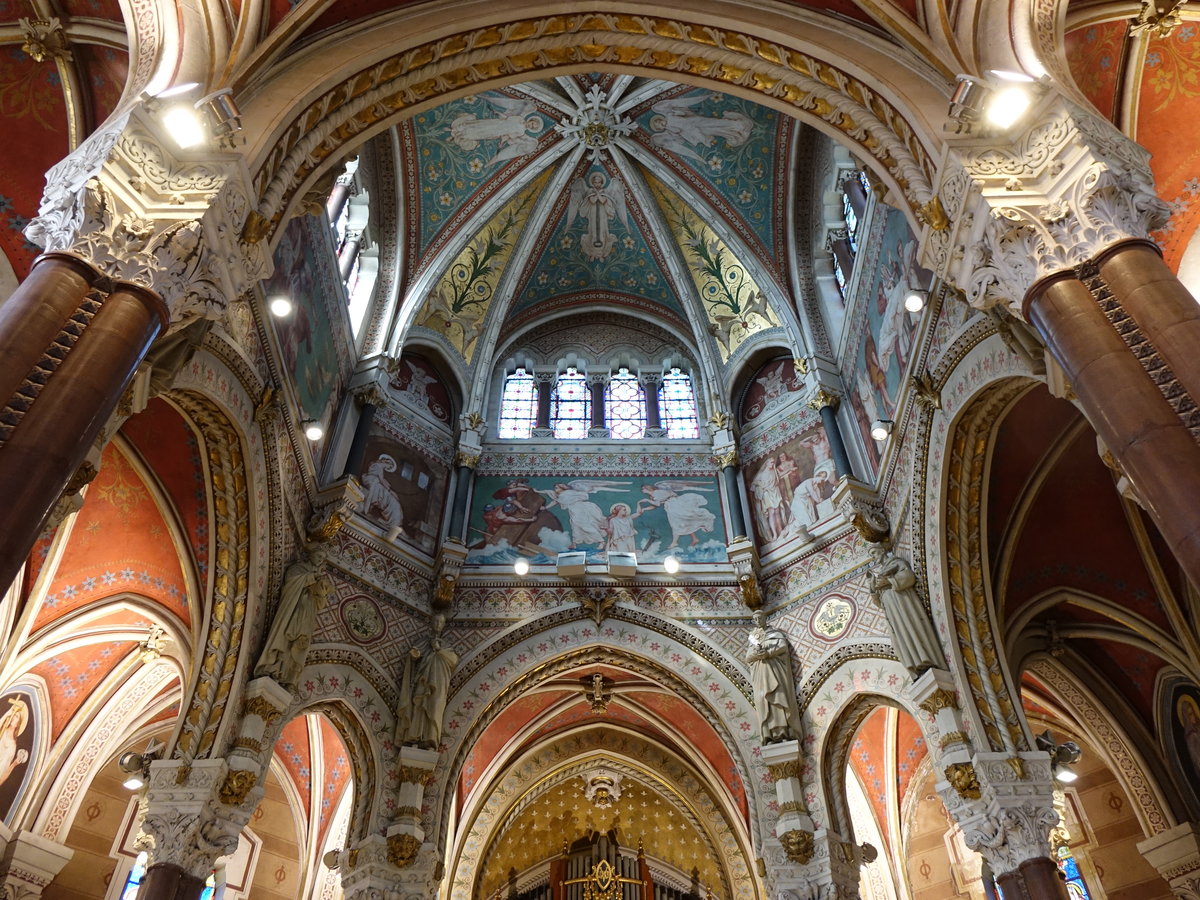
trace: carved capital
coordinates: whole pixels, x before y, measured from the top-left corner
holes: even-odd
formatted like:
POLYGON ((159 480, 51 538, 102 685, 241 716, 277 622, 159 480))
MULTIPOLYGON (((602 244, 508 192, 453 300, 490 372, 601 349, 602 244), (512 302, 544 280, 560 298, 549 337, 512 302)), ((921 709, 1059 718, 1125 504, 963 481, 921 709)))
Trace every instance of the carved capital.
POLYGON ((958 709, 957 695, 954 691, 943 688, 938 688, 919 704, 921 709, 935 716, 941 709, 958 709))
POLYGON ((832 499, 834 507, 859 533, 863 539, 871 543, 880 543, 886 541, 890 535, 890 526, 883 505, 873 490, 864 484, 847 477, 841 479, 835 489, 832 499))
POLYGON ((1109 121, 1049 91, 1027 116, 1025 129, 1010 136, 949 138, 936 189, 950 225, 942 230, 927 225, 923 242, 923 263, 965 293, 970 304, 982 309, 1002 302, 1018 316, 1027 290, 1046 275, 1072 269, 1122 240, 1143 239, 1167 221, 1167 209, 1155 193, 1146 150, 1121 133, 1109 121))
POLYGON ((713 456, 714 463, 718 471, 728 467, 739 465, 740 461, 738 451, 735 446, 713 456))
POLYGON ((815 411, 819 412, 822 408, 831 407, 836 409, 842 399, 838 394, 822 385, 818 385, 808 401, 808 406, 815 411))
POLYGON ((407 868, 415 862, 422 842, 414 836, 409 834, 392 834, 387 839, 387 858, 389 863, 397 868, 407 868))
POLYGON ((481 454, 478 452, 474 452, 463 450, 459 450, 456 455, 455 464, 458 467, 464 467, 473 470, 478 466, 481 454))
POLYGON ((982 795, 981 787, 973 764, 968 762, 953 763, 945 768, 944 773, 947 781, 963 799, 979 799, 982 795))
POLYGON ((23 40, 21 49, 36 62, 42 62, 47 60, 71 62, 73 58, 67 36, 58 17, 50 17, 46 19, 34 18, 18 18, 18 24, 23 40))
POLYGON ((313 504, 313 512, 307 524, 308 540, 316 542, 325 542, 333 538, 353 512, 358 509, 365 496, 361 487, 353 477, 346 477, 335 482, 323 489, 313 504))
POLYGON ((228 303, 269 274, 271 263, 264 248, 242 244, 238 236, 251 210, 251 182, 243 158, 233 153, 213 153, 205 158, 177 154, 158 133, 156 119, 143 104, 110 121, 49 172, 38 216, 25 228, 28 239, 50 251, 68 252, 87 260, 113 282, 131 283, 152 290, 167 304, 173 322, 203 317, 220 318, 228 303))
POLYGON ((789 860, 799 865, 807 864, 813 858, 814 844, 814 834, 809 831, 794 829, 779 835, 780 841, 789 860))

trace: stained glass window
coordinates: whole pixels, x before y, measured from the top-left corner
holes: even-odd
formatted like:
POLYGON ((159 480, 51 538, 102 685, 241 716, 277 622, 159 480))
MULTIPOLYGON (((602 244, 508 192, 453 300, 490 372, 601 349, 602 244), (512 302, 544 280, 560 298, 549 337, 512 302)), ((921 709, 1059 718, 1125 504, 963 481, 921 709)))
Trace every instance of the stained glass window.
POLYGON ((574 367, 568 367, 565 372, 559 375, 552 398, 552 422, 555 438, 587 438, 591 414, 590 392, 585 376, 574 367))
POLYGON ((699 439, 699 429, 696 403, 690 376, 682 372, 678 367, 674 367, 662 379, 659 390, 660 406, 660 415, 663 428, 667 430, 667 437, 673 439, 699 439))
POLYGON ((133 866, 126 880, 125 885, 120 895, 120 900, 135 900, 146 871, 146 865, 148 861, 148 854, 143 851, 137 855, 133 866))
POLYGON ((1061 846, 1057 852, 1057 863, 1066 880, 1067 893, 1070 900, 1092 900, 1076 861, 1068 846, 1061 846))
POLYGON ((835 252, 832 256, 834 278, 840 293, 844 296, 846 288, 846 275, 841 265, 839 255, 835 252))
POLYGON ((213 900, 216 891, 215 874, 210 874, 200 895, 199 900, 213 900))
POLYGON ((865 170, 859 170, 857 176, 859 183, 863 190, 865 196, 870 197, 872 188, 871 185, 870 180, 865 170))
POLYGON ((857 253, 858 245, 858 232, 860 220, 857 213, 854 208, 848 193, 843 191, 842 198, 843 212, 847 230, 847 242, 852 253, 857 253))
POLYGON ((638 439, 644 436, 646 421, 645 392, 636 375, 631 374, 629 369, 622 367, 611 377, 605 391, 606 421, 612 437, 618 439, 638 439))
POLYGON ((536 422, 537 406, 537 391, 534 376, 519 368, 506 378, 501 400, 499 431, 499 438, 529 438, 536 422))

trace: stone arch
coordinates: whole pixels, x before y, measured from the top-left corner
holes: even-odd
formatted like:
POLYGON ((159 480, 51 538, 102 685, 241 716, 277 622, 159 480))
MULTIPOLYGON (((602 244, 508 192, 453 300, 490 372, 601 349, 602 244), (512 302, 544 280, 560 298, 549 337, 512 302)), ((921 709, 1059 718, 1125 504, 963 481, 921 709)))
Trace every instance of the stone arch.
POLYGON ((282 113, 254 110, 257 97, 280 96, 266 71, 247 79, 247 118, 277 123, 271 132, 255 136, 258 208, 249 232, 260 236, 274 231, 300 194, 327 164, 399 119, 435 103, 535 76, 591 70, 597 66, 650 77, 667 77, 744 96, 800 118, 849 145, 897 192, 914 227, 919 224, 921 208, 932 199, 931 185, 939 139, 925 121, 939 115, 949 89, 949 76, 906 70, 902 90, 912 100, 902 108, 896 93, 866 74, 869 62, 895 74, 895 56, 865 40, 850 43, 814 16, 800 39, 788 43, 780 36, 795 31, 795 16, 777 21, 778 28, 748 22, 735 6, 715 11, 710 21, 703 21, 680 2, 658 17, 614 14, 546 15, 541 4, 504 12, 508 21, 447 35, 444 23, 433 23, 420 14, 401 14, 358 35, 361 41, 327 41, 289 59, 292 68, 339 73, 341 83, 325 85, 304 107, 282 113), (839 48, 826 59, 816 56, 820 45, 839 48), (356 59, 347 58, 345 48, 353 43, 356 59))

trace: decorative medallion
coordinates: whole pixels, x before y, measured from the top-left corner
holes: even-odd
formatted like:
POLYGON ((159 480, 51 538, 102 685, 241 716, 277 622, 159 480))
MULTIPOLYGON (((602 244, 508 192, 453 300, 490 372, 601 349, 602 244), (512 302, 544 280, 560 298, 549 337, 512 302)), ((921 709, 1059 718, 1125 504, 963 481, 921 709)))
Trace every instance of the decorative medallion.
POLYGON ((340 607, 341 619, 354 640, 360 643, 371 643, 383 635, 384 623, 377 607, 370 598, 360 595, 346 600, 340 607))
POLYGON ((613 107, 615 99, 608 96, 599 85, 593 85, 570 118, 565 117, 554 129, 566 139, 579 142, 589 151, 593 162, 599 161, 601 151, 608 149, 614 138, 628 136, 637 126, 615 111, 613 107))
POLYGON ((824 641, 833 642, 840 638, 848 629, 855 616, 856 608, 852 601, 843 596, 835 595, 827 598, 818 606, 810 621, 810 631, 816 637, 824 641))

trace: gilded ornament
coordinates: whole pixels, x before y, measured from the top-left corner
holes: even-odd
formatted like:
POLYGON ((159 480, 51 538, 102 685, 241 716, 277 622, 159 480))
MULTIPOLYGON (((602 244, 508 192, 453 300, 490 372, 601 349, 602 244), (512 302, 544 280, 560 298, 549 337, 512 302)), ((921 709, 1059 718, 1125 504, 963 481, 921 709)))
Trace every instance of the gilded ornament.
POLYGON ((955 731, 944 734, 939 740, 939 748, 944 750, 949 746, 955 744, 968 744, 969 742, 966 734, 961 731, 955 731))
POLYGON ((851 524, 859 535, 866 541, 870 543, 880 543, 886 541, 890 534, 890 529, 885 523, 882 527, 870 521, 862 511, 855 511, 851 518, 851 524))
POLYGON ((268 700, 261 696, 254 696, 247 699, 244 704, 244 711, 246 715, 254 715, 263 720, 268 726, 272 726, 280 720, 282 712, 272 705, 268 700))
POLYGON ((402 807, 398 807, 395 811, 395 815, 397 819, 410 818, 419 819, 420 815, 420 808, 415 806, 406 806, 402 807))
POLYGON ((413 864, 421 847, 421 841, 413 835, 407 834, 395 834, 387 837, 387 854, 388 862, 397 868, 407 868, 413 864))
POLYGON ((806 815, 808 811, 805 805, 800 801, 793 800, 780 804, 779 811, 781 815, 792 813, 806 815))
POLYGON ((1010 757, 1005 760, 1012 770, 1016 778, 1020 780, 1024 780, 1026 776, 1025 765, 1025 760, 1019 756, 1010 757))
POLYGON ((432 777, 432 772, 428 770, 413 766, 401 766, 398 771, 398 780, 403 784, 427 785, 432 777))
POLYGON ((940 688, 919 704, 921 709, 934 716, 943 709, 956 709, 958 705, 956 692, 940 688))
POLYGON ((231 770, 227 774, 219 790, 220 801, 226 805, 237 806, 242 804, 256 784, 258 776, 255 772, 247 770, 231 770))
POLYGON ((812 858, 814 847, 814 833, 797 829, 793 829, 779 836, 788 859, 797 864, 802 865, 807 864, 812 858))
POLYGON ((48 59, 68 63, 73 59, 65 32, 60 21, 56 16, 45 19, 18 18, 18 25, 24 40, 21 49, 36 62, 42 62, 48 59))
POLYGON ((739 459, 737 448, 733 448, 715 456, 713 458, 718 470, 739 465, 739 459))
POLYGON ((246 736, 240 736, 235 741, 233 746, 237 749, 245 749, 257 754, 263 752, 264 748, 262 742, 253 738, 246 736))
POLYGON ((972 763, 968 762, 950 764, 945 770, 945 775, 949 783, 963 799, 979 799, 981 795, 981 789, 976 772, 972 763))
POLYGON ((743 601, 747 608, 754 610, 759 610, 762 606, 762 597, 757 578, 751 573, 743 573, 739 578, 739 586, 741 590, 743 601))
POLYGON ((459 450, 456 456, 456 466, 460 467, 464 467, 474 470, 477 466, 480 459, 480 454, 459 450))
POLYGON ((250 212, 243 227, 241 238, 246 244, 256 244, 263 240, 272 230, 272 221, 265 217, 256 210, 250 212))
POLYGON ((768 766, 768 772, 773 781, 779 781, 791 778, 799 779, 801 775, 801 764, 799 760, 789 760, 784 762, 773 764, 768 766))
POLYGON ((928 225, 935 231, 943 231, 948 230, 950 224, 949 219, 939 197, 935 195, 932 199, 917 209, 917 216, 920 221, 928 225))
POLYGON ((811 397, 808 402, 808 406, 815 411, 819 411, 823 408, 827 407, 836 408, 840 402, 840 397, 835 393, 822 386, 818 386, 811 397))

